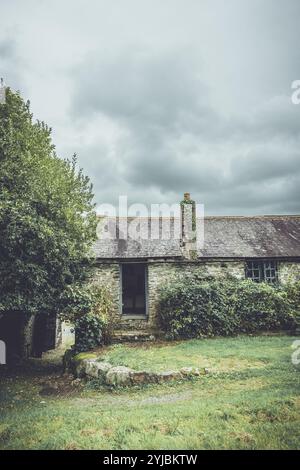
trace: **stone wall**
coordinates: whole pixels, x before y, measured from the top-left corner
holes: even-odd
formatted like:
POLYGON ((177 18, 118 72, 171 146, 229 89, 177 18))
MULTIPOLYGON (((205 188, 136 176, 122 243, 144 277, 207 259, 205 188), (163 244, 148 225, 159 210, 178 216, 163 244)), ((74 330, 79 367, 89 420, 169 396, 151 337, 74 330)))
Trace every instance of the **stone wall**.
POLYGON ((224 277, 233 276, 239 279, 243 279, 245 276, 245 269, 244 262, 240 261, 221 262, 211 260, 213 261, 193 262, 163 262, 149 263, 148 268, 148 289, 149 323, 154 330, 157 326, 157 320, 159 293, 159 289, 162 285, 178 275, 196 275, 202 278, 211 277, 221 278, 224 277))
POLYGON ((27 321, 24 321, 23 337, 22 346, 22 357, 28 357, 32 355, 33 345, 34 326, 35 324, 35 315, 31 315, 27 321))
POLYGON ((99 263, 96 268, 94 282, 106 285, 110 288, 113 298, 113 308, 112 315, 115 322, 115 329, 124 331, 137 330, 147 330, 153 333, 157 333, 157 313, 159 293, 159 288, 165 283, 174 277, 179 274, 187 275, 191 274, 195 274, 202 278, 209 277, 222 277, 233 276, 240 279, 245 278, 245 266, 243 261, 204 261, 199 262, 181 261, 171 261, 149 261, 147 265, 147 291, 148 319, 136 318, 121 315, 120 294, 121 284, 119 264, 116 261, 99 263))
MULTIPOLYGON (((212 260, 194 261, 174 260, 162 261, 149 260, 147 264, 147 295, 148 315, 148 319, 121 315, 121 299, 120 292, 121 286, 120 269, 118 261, 99 263, 96 268, 94 282, 104 284, 108 286, 112 293, 113 299, 113 309, 112 313, 115 323, 115 329, 120 331, 145 330, 155 334, 158 334, 157 318, 159 294, 159 289, 163 284, 168 282, 179 274, 184 275, 194 274, 202 278, 211 277, 219 278, 231 276, 241 279, 245 279, 245 264, 243 260, 212 260)), ((300 280, 300 263, 286 261, 278 262, 278 278, 280 283, 284 284, 290 281, 300 280)))
POLYGON ((122 365, 116 366, 102 359, 101 355, 98 357, 96 353, 82 354, 78 354, 72 357, 72 350, 67 350, 64 356, 64 363, 65 371, 69 371, 75 375, 77 384, 82 378, 89 379, 98 380, 98 383, 104 385, 112 387, 118 387, 139 386, 147 384, 162 384, 167 382, 187 380, 198 378, 211 372, 208 368, 183 367, 180 369, 162 371, 136 370, 122 365))
POLYGON ((96 266, 95 272, 93 278, 93 282, 97 284, 103 285, 107 287, 111 293, 113 301, 113 309, 112 314, 114 317, 120 315, 120 267, 118 262, 115 261, 111 262, 107 262, 101 263, 96 266))
POLYGON ((105 262, 98 264, 95 270, 95 274, 93 278, 93 282, 107 286, 112 295, 113 303, 112 317, 115 323, 115 328, 118 330, 139 330, 148 329, 149 325, 148 319, 140 318, 131 318, 129 315, 125 316, 121 315, 121 281, 120 266, 118 262, 115 261, 111 262, 105 262))

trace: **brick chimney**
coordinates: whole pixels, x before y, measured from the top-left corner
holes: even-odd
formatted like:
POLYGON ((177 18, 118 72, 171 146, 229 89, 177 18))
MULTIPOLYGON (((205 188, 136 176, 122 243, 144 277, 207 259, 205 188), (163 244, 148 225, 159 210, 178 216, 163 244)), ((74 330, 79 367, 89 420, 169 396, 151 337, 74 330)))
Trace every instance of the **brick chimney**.
POLYGON ((191 260, 197 258, 197 251, 196 247, 197 243, 196 222, 196 206, 195 201, 191 200, 190 193, 184 193, 184 199, 180 202, 181 212, 181 239, 182 253, 185 258, 191 260))

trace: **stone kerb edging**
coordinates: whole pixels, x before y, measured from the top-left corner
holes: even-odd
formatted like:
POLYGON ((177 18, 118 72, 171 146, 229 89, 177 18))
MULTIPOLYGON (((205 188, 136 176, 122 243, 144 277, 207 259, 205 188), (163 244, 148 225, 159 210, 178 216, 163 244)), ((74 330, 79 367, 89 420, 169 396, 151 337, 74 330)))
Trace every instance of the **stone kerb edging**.
POLYGON ((176 381, 193 378, 202 375, 208 374, 209 372, 207 368, 200 369, 192 367, 184 367, 179 370, 171 370, 162 372, 139 371, 123 366, 115 366, 107 362, 99 360, 99 358, 94 358, 90 359, 83 359, 75 362, 74 368, 76 377, 79 378, 89 378, 98 379, 101 384, 112 386, 129 386, 153 383, 164 383, 170 381, 176 381))

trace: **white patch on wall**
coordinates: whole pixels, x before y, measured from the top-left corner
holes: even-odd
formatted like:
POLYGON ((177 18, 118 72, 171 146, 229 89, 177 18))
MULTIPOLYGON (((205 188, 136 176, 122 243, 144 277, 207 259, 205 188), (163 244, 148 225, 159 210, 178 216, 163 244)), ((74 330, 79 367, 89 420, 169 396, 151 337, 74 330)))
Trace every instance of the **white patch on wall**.
POLYGON ((299 365, 300 363, 300 340, 295 340, 292 345, 291 347, 296 350, 292 353, 291 357, 292 363, 294 365, 299 365))
POLYGON ((61 329, 61 344, 63 347, 67 347, 72 346, 75 342, 75 332, 74 327, 71 323, 67 322, 62 322, 61 329))
POLYGON ((4 341, 2 340, 0 340, 0 365, 5 365, 6 363, 6 345, 4 341))

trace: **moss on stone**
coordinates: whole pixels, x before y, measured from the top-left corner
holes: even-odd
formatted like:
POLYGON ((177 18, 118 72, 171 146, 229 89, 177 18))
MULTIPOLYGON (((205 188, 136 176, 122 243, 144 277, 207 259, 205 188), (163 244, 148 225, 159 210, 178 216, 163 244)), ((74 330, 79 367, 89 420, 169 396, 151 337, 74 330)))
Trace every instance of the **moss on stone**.
POLYGON ((73 359, 74 363, 77 363, 83 360, 88 359, 97 359, 97 355, 96 353, 88 352, 82 352, 75 355, 73 359))

